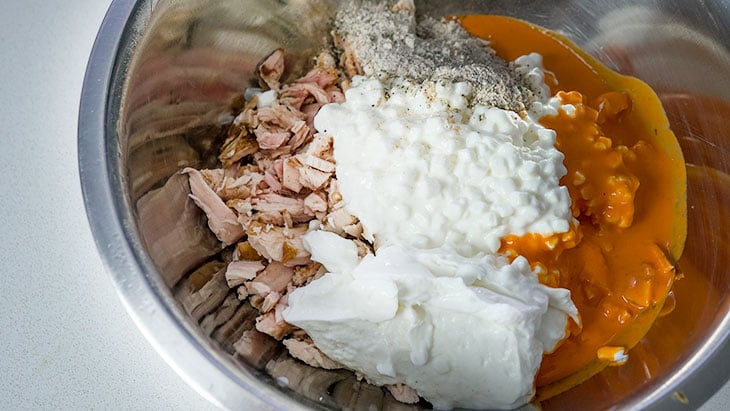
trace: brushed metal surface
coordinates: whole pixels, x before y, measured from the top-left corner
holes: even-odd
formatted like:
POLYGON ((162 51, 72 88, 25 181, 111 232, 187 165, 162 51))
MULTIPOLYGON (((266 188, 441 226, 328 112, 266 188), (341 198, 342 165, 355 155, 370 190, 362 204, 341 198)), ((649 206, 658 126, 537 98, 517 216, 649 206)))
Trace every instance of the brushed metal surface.
MULTIPOLYGON (((384 407, 397 407, 340 373, 314 373, 278 358, 266 372, 231 354, 231 348, 207 332, 189 315, 180 299, 181 278, 219 251, 200 213, 184 194, 186 183, 167 179, 182 167, 213 165, 215 146, 231 119, 231 107, 240 91, 252 83, 254 65, 273 48, 285 48, 291 74, 301 69, 327 36, 327 21, 338 2, 325 0, 115 0, 101 28, 86 71, 79 121, 79 162, 88 216, 100 251, 130 314, 162 356, 197 390, 219 406, 231 409, 291 409, 361 407, 367 402, 330 388, 347 386, 377 399, 384 407), (305 380, 282 387, 282 377, 293 373, 305 380)), ((538 2, 522 0, 447 1, 417 0, 418 12, 436 16, 469 13, 501 14, 521 18, 564 34, 608 66, 647 81, 662 99, 691 171, 689 194, 690 215, 687 248, 678 267, 696 270, 703 278, 686 278, 676 284, 676 309, 663 317, 632 353, 632 360, 624 367, 609 369, 582 385, 542 404, 544 409, 695 409, 714 393, 730 376, 729 309, 730 299, 730 176, 730 121, 730 1, 645 0, 641 1, 559 0, 538 2), (711 284, 712 295, 697 295, 686 283, 701 280, 711 284), (684 340, 666 341, 664 331, 679 328, 684 340)))

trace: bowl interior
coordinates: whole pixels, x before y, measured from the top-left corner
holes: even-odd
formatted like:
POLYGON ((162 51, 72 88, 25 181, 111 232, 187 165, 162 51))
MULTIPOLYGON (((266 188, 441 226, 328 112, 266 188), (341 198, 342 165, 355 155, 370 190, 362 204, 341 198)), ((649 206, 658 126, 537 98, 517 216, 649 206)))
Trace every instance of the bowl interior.
MULTIPOLYGON (((182 167, 211 167, 231 119, 231 108, 244 88, 251 85, 256 62, 279 46, 287 52, 288 75, 299 71, 317 50, 328 31, 327 22, 337 2, 324 0, 303 1, 254 0, 129 1, 128 18, 123 25, 108 18, 102 30, 121 30, 106 84, 104 123, 95 138, 101 141, 106 178, 94 179, 84 169, 86 156, 81 155, 82 177, 89 210, 101 205, 91 189, 95 185, 108 185, 119 222, 119 241, 126 243, 120 256, 100 246, 132 314, 167 360, 198 388, 223 407, 238 408, 253 401, 274 408, 324 407, 360 409, 374 404, 386 409, 409 408, 345 372, 313 369, 290 358, 272 338, 249 333, 257 312, 228 289, 216 256, 220 245, 208 230, 204 217, 188 196, 187 178, 175 175, 182 167), (135 270, 120 270, 114 258, 129 259, 135 270), (214 364, 211 373, 195 373, 197 365, 214 364), (183 359, 182 345, 190 349, 183 359), (124 284, 141 284, 136 290, 124 284), (176 330, 166 337, 165 330, 176 330)), ((728 48, 730 12, 725 1, 662 1, 433 1, 416 1, 419 12, 437 16, 470 13, 501 14, 520 18, 562 33, 610 67, 650 83, 661 99, 687 160, 689 229, 685 252, 677 265, 685 277, 676 283, 664 314, 636 348, 625 366, 608 369, 579 386, 542 404, 543 409, 575 408, 644 407, 666 409, 696 408, 724 383, 730 371, 730 349, 727 344, 730 279, 730 131, 730 55, 728 48)), ((90 216, 98 240, 101 223, 90 216)), ((87 76, 85 94, 92 87, 87 76)))

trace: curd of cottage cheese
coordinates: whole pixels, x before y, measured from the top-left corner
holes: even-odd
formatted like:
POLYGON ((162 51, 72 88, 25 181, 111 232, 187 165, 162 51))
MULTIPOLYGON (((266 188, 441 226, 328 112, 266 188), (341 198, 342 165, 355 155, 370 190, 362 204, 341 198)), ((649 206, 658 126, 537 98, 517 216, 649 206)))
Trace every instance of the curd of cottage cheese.
POLYGON ((536 118, 547 112, 556 113, 557 100, 535 104, 524 119, 512 111, 469 104, 473 89, 468 83, 434 82, 416 84, 400 79, 383 80, 357 77, 346 94, 346 102, 323 106, 313 121, 317 130, 333 136, 336 174, 347 211, 359 218, 367 234, 372 236, 376 246, 394 244, 425 248, 448 245, 464 256, 474 256, 481 252, 497 253, 502 238, 509 234, 522 235, 527 233, 550 234, 568 231, 572 219, 568 189, 559 185, 560 178, 566 174, 562 154, 555 147, 555 133, 537 123, 536 118))
POLYGON ((544 352, 550 352, 564 336, 569 316, 578 318, 568 290, 551 288, 540 284, 524 258, 519 257, 511 263, 502 255, 484 255, 477 257, 464 257, 445 247, 425 250, 398 245, 382 246, 375 254, 360 259, 353 241, 325 231, 312 231, 304 236, 305 245, 312 254, 312 259, 323 264, 329 273, 304 287, 294 290, 289 297, 289 306, 283 314, 286 321, 305 330, 320 350, 336 361, 367 376, 370 381, 378 385, 404 383, 415 389, 438 409, 448 409, 453 407, 503 409, 516 407, 528 402, 534 393, 533 381, 544 352))

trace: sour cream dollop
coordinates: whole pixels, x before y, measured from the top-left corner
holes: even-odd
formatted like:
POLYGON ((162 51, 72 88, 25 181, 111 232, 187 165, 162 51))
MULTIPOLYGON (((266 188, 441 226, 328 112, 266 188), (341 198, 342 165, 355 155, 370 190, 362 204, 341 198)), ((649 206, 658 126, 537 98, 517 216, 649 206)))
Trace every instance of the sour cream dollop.
POLYGON ((406 383, 440 410, 458 407, 485 409, 511 409, 526 403, 534 394, 533 381, 544 352, 550 352, 564 336, 569 315, 577 319, 577 312, 566 289, 550 288, 540 284, 524 258, 519 257, 511 263, 502 255, 485 255, 478 257, 463 257, 446 248, 423 250, 396 245, 380 247, 376 254, 359 259, 355 243, 330 232, 312 231, 304 236, 305 245, 312 254, 312 259, 324 265, 329 273, 289 295, 289 306, 284 313, 285 320, 305 330, 320 350, 336 361, 367 376, 370 381, 379 385, 406 383))

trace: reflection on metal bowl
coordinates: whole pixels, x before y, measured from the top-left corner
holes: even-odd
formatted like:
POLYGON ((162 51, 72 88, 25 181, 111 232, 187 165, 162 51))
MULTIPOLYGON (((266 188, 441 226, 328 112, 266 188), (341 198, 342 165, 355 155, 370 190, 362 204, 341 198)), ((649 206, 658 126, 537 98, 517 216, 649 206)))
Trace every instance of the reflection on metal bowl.
MULTIPOLYGON (((210 166, 240 91, 250 84, 256 62, 273 49, 281 46, 288 54, 292 74, 302 67, 327 34, 327 21, 337 2, 324 0, 118 0, 113 2, 101 29, 90 60, 81 103, 79 134, 79 160, 87 210, 96 241, 132 317, 158 351, 193 387, 215 403, 226 408, 301 409, 316 407, 364 409, 373 404, 386 409, 404 407, 378 389, 358 381, 349 372, 314 369, 290 359, 272 339, 240 337, 253 326, 254 310, 230 294, 218 264, 209 261, 221 248, 206 226, 202 214, 187 196, 187 178, 169 177, 184 166, 210 166)), ((576 388, 541 403, 544 409, 619 408, 681 409, 698 407, 725 382, 730 374, 730 306, 730 139, 730 55, 728 51, 730 12, 722 1, 562 1, 494 1, 417 1, 419 11, 437 16, 471 13, 501 14, 521 18, 564 34, 607 65, 640 78, 653 86, 662 100, 688 163, 688 234, 686 250, 678 266, 684 277, 676 283, 668 304, 648 335, 631 352, 631 359, 624 367, 611 367, 576 388)))

